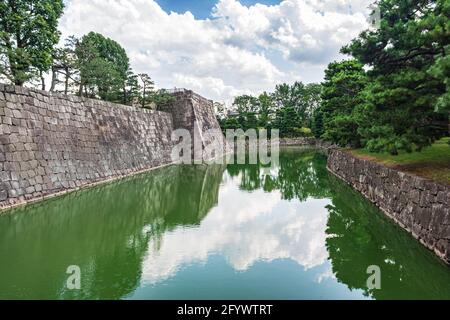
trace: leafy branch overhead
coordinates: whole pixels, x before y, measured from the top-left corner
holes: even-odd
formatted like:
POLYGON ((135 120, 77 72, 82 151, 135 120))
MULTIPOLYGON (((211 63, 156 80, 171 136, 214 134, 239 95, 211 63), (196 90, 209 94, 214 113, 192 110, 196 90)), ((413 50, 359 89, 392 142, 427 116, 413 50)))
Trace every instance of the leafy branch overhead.
POLYGON ((322 95, 323 101, 320 109, 316 111, 316 135, 344 146, 364 147, 371 151, 380 152, 386 151, 396 155, 401 150, 409 151, 419 150, 448 134, 449 112, 450 61, 449 57, 450 39, 450 2, 443 0, 434 1, 418 0, 383 0, 378 3, 381 14, 380 28, 364 31, 348 45, 343 48, 341 52, 353 56, 355 60, 333 63, 328 66, 322 95))
POLYGON ((59 19, 63 12, 64 5, 62 0, 4 0, 0 2, 0 75, 1 75, 16 85, 22 85, 35 77, 40 76, 51 68, 54 47, 59 41, 60 34, 57 28, 59 19))

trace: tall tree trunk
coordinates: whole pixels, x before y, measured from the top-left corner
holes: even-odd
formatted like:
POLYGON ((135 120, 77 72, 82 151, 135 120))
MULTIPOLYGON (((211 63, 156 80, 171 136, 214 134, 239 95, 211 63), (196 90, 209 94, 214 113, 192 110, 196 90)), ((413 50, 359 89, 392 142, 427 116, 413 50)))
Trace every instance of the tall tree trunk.
POLYGON ((146 87, 144 83, 143 92, 142 107, 143 108, 145 108, 145 104, 146 92, 146 87))
POLYGON ((43 77, 43 72, 41 69, 40 73, 41 83, 41 89, 44 90, 46 89, 45 80, 44 75, 43 77))
POLYGON ((55 68, 53 66, 52 71, 52 80, 50 90, 50 92, 53 92, 55 90, 57 78, 57 72, 55 68))
POLYGON ((65 69, 65 87, 64 92, 66 96, 68 94, 69 80, 69 69, 67 66, 65 69))
POLYGON ((80 79, 80 82, 78 95, 81 97, 83 94, 83 88, 84 84, 83 83, 83 79, 80 79))

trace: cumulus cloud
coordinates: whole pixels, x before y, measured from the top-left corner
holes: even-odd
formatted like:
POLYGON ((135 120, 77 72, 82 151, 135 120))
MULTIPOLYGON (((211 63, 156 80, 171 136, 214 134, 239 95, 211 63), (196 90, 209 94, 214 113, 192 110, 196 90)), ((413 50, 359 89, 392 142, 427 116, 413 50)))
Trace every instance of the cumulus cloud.
POLYGON ((279 49, 287 59, 300 63, 327 63, 336 56, 341 46, 354 37, 367 26, 366 19, 366 11, 364 3, 368 5, 368 1, 316 1, 300 0, 283 1, 277 6, 269 6, 257 5, 250 7, 243 6, 236 0, 222 0, 217 5, 214 11, 214 15, 228 32, 228 42, 246 47, 256 45, 266 48, 279 49))
POLYGON ((167 13, 153 0, 69 0, 60 27, 64 36, 74 35, 79 36, 91 31, 99 32, 121 43, 127 49, 133 68, 138 72, 148 72, 160 87, 188 87, 211 99, 230 102, 234 95, 246 93, 258 93, 265 90, 272 90, 277 83, 299 80, 307 82, 320 81, 323 75, 323 68, 332 60, 339 58, 339 48, 368 26, 365 18, 370 0, 287 0, 272 6, 258 4, 248 7, 243 5, 237 0, 219 0, 214 9, 210 19, 198 20, 190 13, 167 13))

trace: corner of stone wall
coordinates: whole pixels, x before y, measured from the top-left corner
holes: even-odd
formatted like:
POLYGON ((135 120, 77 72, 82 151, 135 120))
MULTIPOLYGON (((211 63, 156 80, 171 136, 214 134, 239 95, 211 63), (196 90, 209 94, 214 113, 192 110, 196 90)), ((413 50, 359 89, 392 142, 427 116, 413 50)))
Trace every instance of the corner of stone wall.
POLYGON ((215 130, 220 131, 220 126, 216 118, 213 103, 213 101, 205 98, 191 90, 182 90, 172 93, 176 101, 159 106, 159 110, 172 114, 174 125, 174 129, 183 129, 188 130, 192 139, 193 160, 198 160, 195 158, 202 154, 205 147, 211 143, 210 139, 203 134, 209 130, 215 130), (193 139, 200 139, 202 144, 195 144, 193 139))

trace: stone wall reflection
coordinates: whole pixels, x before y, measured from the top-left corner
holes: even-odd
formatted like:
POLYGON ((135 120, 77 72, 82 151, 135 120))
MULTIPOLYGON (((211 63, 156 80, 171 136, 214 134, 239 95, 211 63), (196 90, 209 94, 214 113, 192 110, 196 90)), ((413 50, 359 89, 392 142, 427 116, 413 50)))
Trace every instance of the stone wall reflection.
MULTIPOLYGON (((256 165, 173 166, 105 186, 73 194, 24 209, 0 218, 0 298, 17 297, 32 299, 57 299, 61 298, 110 299, 133 297, 135 292, 144 287, 141 297, 152 297, 150 293, 169 287, 164 281, 174 279, 185 266, 203 265, 213 255, 222 257, 238 274, 248 271, 259 262, 270 263, 276 260, 293 260, 305 270, 323 275, 324 281, 339 282, 354 291, 376 299, 422 298, 448 298, 450 294, 450 274, 446 266, 387 218, 353 189, 327 173, 325 156, 313 150, 290 149, 281 152, 279 166, 272 168, 256 165), (82 291, 65 291, 66 270, 69 265, 80 265, 82 272, 82 291), (367 268, 371 265, 380 265, 382 274, 382 290, 371 291, 366 288, 367 268)), ((199 278, 215 270, 204 269, 199 272, 199 278)), ((227 278, 227 284, 233 283, 233 278, 227 278)), ((216 284, 211 284, 212 291, 216 291, 216 284)))
POLYGON ((433 299, 439 298, 446 299, 450 296, 450 274, 447 267, 441 263, 432 253, 427 251, 407 233, 387 218, 373 205, 350 187, 327 172, 326 167, 326 156, 313 150, 284 149, 280 156, 280 167, 269 172, 259 165, 228 165, 228 174, 239 180, 240 189, 251 192, 262 189, 268 193, 278 189, 284 199, 305 201, 309 198, 320 199, 330 199, 332 204, 327 206, 328 214, 326 247, 332 267, 331 272, 338 282, 345 284, 350 290, 362 290, 367 297, 378 299, 414 299, 418 297, 433 299), (380 266, 382 274, 382 290, 368 290, 366 282, 368 277, 367 268, 372 265, 380 266))
POLYGON ((139 283, 142 261, 147 250, 148 242, 160 244, 162 234, 179 226, 199 225, 210 209, 217 204, 219 187, 225 167, 217 165, 210 166, 173 166, 116 183, 72 194, 24 209, 20 209, 0 218, 0 255, 3 261, 0 265, 0 298, 15 297, 26 299, 90 298, 113 299, 122 298, 134 290, 139 283), (79 265, 82 272, 82 289, 78 291, 66 291, 65 286, 67 277, 65 273, 68 265, 79 265))
POLYGON ((430 252, 422 248, 420 243, 414 241, 410 235, 383 215, 379 210, 347 185, 333 177, 330 177, 330 187, 333 191, 332 205, 328 206, 329 215, 327 232, 328 236, 326 243, 333 272, 338 281, 346 285, 350 289, 362 289, 365 295, 377 299, 415 299, 419 296, 423 299, 447 299, 450 295, 450 274, 447 267, 442 263, 430 252), (369 265, 378 265, 381 269, 381 290, 368 290, 366 283, 369 276, 366 272, 369 265))

